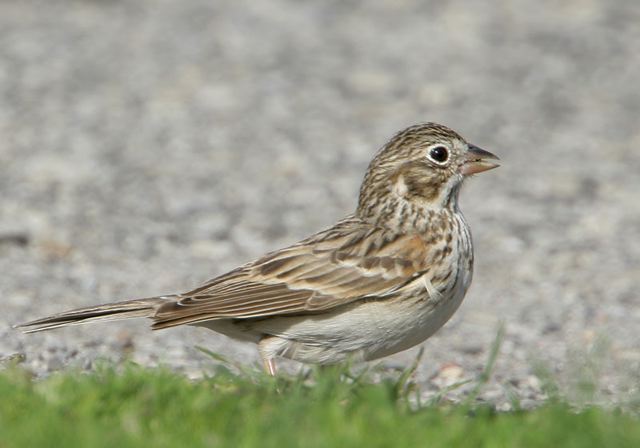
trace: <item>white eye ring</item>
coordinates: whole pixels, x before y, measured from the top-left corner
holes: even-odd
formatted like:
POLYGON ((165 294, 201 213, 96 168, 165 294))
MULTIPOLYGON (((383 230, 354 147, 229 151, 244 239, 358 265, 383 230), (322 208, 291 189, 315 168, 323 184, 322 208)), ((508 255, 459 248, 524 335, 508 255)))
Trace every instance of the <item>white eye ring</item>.
POLYGON ((430 146, 427 150, 427 158, 434 163, 441 166, 445 165, 449 161, 450 155, 450 151, 445 145, 441 144, 437 144, 430 146))

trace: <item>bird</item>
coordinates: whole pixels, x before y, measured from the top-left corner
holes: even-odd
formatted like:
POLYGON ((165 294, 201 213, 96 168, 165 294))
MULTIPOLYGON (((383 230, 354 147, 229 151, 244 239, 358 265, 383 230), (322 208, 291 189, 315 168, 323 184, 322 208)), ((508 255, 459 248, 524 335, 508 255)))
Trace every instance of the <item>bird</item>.
POLYGON ((287 247, 269 253, 215 278, 188 292, 110 303, 67 311, 15 326, 27 334, 76 324, 144 317, 151 319, 153 330, 185 325, 204 327, 237 340, 255 343, 267 374, 276 375, 276 359, 281 358, 321 365, 375 360, 410 348, 426 340, 447 322, 459 307, 472 281, 474 257, 471 231, 459 207, 459 194, 463 184, 470 176, 498 167, 497 156, 468 142, 453 130, 443 125, 430 122, 411 126, 397 133, 375 154, 366 171, 360 190, 356 210, 330 227, 287 247))

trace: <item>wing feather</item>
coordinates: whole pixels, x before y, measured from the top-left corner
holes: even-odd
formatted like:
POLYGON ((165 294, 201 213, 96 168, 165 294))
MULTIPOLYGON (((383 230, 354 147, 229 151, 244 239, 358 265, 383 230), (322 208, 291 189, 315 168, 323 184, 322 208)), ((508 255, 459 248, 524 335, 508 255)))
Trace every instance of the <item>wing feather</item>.
POLYGON ((159 308, 154 317, 154 329, 221 318, 248 319, 278 315, 310 313, 337 307, 365 298, 383 298, 412 281, 426 266, 408 261, 418 259, 427 260, 426 245, 420 243, 415 236, 393 235, 383 229, 372 227, 352 217, 345 220, 337 226, 283 250, 271 253, 260 259, 212 280, 197 288, 180 296, 178 302, 168 303, 159 308))

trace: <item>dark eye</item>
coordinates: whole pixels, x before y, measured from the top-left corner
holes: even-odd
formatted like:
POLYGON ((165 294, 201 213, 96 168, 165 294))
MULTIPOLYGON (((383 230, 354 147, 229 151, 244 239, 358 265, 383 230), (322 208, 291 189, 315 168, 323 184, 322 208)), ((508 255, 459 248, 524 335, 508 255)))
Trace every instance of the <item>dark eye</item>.
POLYGON ((449 156, 448 150, 445 146, 439 145, 430 149, 428 156, 431 160, 439 164, 443 164, 448 160, 449 156))

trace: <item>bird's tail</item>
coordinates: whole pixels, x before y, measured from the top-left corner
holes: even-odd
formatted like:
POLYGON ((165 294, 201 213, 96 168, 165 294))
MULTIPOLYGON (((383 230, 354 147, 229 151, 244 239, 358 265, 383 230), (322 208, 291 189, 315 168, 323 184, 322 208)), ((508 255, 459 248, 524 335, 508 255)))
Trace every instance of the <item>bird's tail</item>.
POLYGON ((108 321, 132 318, 146 317, 151 318, 159 307, 167 302, 176 299, 171 296, 156 297, 124 301, 76 309, 64 312, 18 325, 14 328, 21 328, 26 333, 30 333, 48 330, 66 326, 75 325, 100 321, 108 321))

